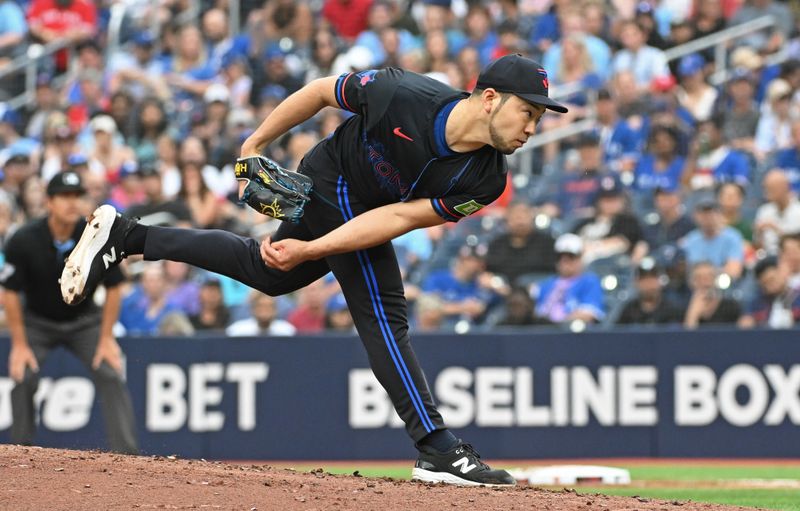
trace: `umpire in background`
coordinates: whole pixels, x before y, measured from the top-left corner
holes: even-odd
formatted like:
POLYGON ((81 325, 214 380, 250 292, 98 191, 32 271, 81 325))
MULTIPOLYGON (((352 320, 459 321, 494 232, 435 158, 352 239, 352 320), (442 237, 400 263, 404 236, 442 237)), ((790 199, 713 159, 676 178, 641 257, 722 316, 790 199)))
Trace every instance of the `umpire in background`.
POLYGON ((105 275, 106 299, 102 310, 89 299, 75 308, 63 302, 58 282, 67 257, 76 244, 86 224, 80 213, 85 189, 78 174, 69 170, 55 175, 47 186, 47 215, 29 222, 18 230, 7 244, 5 265, 0 273, 0 283, 6 288, 4 303, 12 342, 9 360, 9 374, 16 384, 12 391, 13 423, 10 436, 13 442, 28 445, 32 443, 36 428, 34 398, 39 382, 38 370, 52 349, 61 346, 68 348, 91 370, 96 389, 100 396, 111 450, 123 453, 138 453, 132 402, 122 377, 121 351, 112 333, 112 328, 118 318, 121 299, 119 284, 125 280, 119 268, 115 267, 105 275))

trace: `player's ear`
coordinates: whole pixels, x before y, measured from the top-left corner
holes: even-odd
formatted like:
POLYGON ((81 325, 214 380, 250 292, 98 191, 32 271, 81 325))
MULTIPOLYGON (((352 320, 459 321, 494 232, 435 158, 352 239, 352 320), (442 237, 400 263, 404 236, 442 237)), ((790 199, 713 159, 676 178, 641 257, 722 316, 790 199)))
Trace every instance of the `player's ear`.
POLYGON ((485 113, 490 114, 495 106, 500 103, 501 97, 501 93, 497 91, 493 88, 488 88, 483 91, 482 96, 482 105, 485 113))

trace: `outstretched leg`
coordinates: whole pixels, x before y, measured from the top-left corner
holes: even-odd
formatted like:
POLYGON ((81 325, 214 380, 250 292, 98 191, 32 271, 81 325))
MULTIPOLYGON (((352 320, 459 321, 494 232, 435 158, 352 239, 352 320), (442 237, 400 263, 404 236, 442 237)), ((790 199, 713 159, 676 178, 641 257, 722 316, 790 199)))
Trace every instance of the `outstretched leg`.
MULTIPOLYGON (((62 295, 66 303, 75 305, 79 303, 94 290, 103 277, 105 271, 129 255, 142 254, 149 260, 163 259, 184 262, 231 277, 267 294, 275 296, 299 289, 328 273, 329 269, 325 261, 309 261, 287 272, 268 268, 261 259, 258 241, 219 230, 204 230, 141 226, 135 220, 121 216, 112 206, 105 205, 96 209, 89 221, 77 245, 68 258, 60 280, 62 295)), ((276 234, 276 239, 289 237, 306 240, 310 239, 311 234, 303 224, 291 224, 283 223, 276 234)))
MULTIPOLYGON (((148 227, 143 257, 148 260, 170 260, 183 262, 230 277, 264 293, 273 296, 285 294, 306 286, 328 273, 330 269, 324 260, 310 261, 296 267, 289 271, 281 271, 266 266, 261 257, 258 241, 221 230, 204 230, 158 227, 148 227)), ((274 238, 279 239, 289 238, 309 240, 311 235, 302 225, 283 223, 278 230, 274 238)))

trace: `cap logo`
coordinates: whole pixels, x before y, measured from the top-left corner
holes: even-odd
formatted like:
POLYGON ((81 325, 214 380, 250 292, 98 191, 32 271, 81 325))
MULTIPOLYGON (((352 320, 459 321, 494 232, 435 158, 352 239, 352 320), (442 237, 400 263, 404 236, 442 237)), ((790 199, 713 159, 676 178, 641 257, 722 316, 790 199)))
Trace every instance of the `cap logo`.
POLYGON ((546 70, 542 68, 538 68, 537 71, 542 77, 542 82, 545 89, 549 89, 549 82, 546 70))
POLYGON ((67 185, 78 185, 81 183, 77 174, 69 173, 64 173, 63 178, 63 182, 67 185))

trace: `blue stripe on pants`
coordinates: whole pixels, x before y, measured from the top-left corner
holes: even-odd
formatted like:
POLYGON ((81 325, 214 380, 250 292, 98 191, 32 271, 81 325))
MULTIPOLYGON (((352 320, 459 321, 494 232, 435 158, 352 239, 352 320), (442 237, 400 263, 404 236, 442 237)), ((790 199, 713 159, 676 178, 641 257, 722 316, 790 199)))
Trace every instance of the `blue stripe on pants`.
MULTIPOLYGON (((396 343, 386 316, 380 297, 374 272, 366 251, 357 251, 356 254, 360 263, 372 302, 375 315, 391 357, 424 427, 429 433, 436 429, 428 415, 423 402, 415 386, 396 343)), ((347 196, 347 184, 340 175, 337 185, 337 194, 344 220, 348 221, 354 217, 347 196)))

